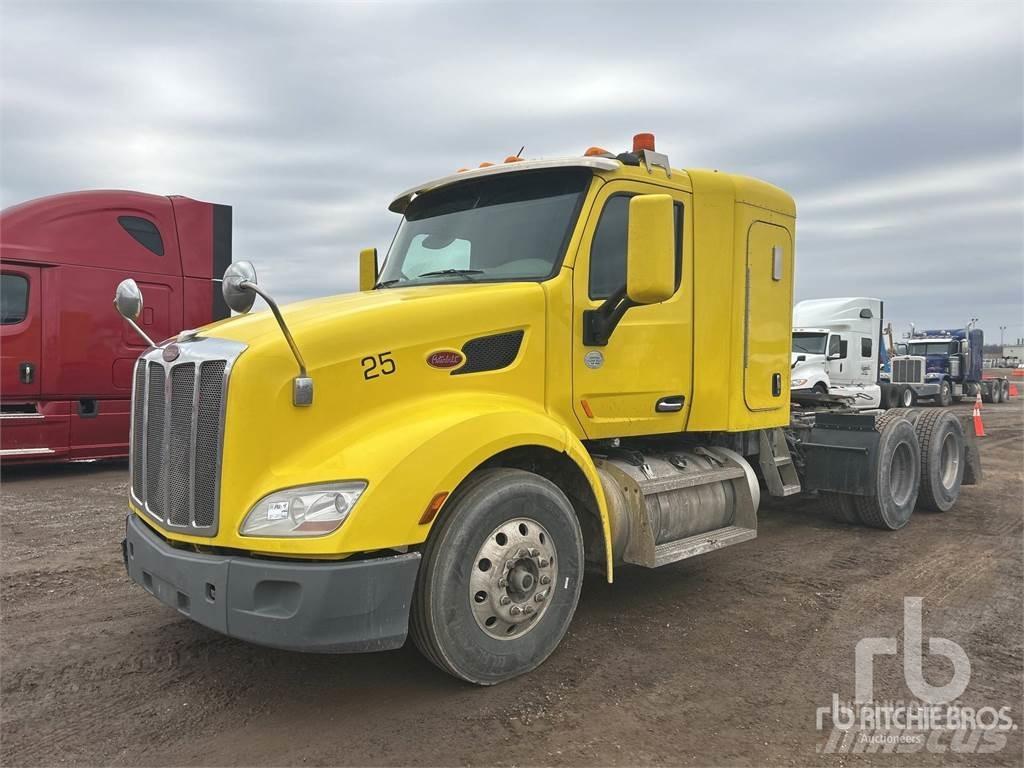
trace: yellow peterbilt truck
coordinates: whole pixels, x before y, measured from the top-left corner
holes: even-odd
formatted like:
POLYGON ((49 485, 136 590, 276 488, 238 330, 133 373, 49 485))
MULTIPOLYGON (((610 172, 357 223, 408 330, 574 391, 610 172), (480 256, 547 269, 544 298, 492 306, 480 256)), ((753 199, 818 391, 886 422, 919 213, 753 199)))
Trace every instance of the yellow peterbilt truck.
MULTIPOLYGON (((123 552, 129 577, 183 615, 234 638, 285 649, 336 653, 397 648, 411 635, 418 648, 438 667, 473 684, 495 684, 535 668, 558 646, 575 611, 586 566, 610 581, 620 564, 656 567, 755 538, 762 485, 776 497, 811 490, 842 520, 892 529, 905 525, 916 505, 945 511, 978 472, 958 420, 942 409, 916 417, 825 411, 794 413, 789 393, 796 206, 789 195, 766 182, 711 170, 676 170, 642 133, 631 150, 616 154, 592 147, 582 156, 551 160, 509 159, 428 182, 397 196, 389 207, 403 218, 383 264, 371 248, 360 254, 360 292, 278 307, 248 262, 234 263, 223 276, 223 296, 238 316, 151 345, 134 370, 129 503, 123 552), (272 311, 247 314, 259 294, 272 311)), ((143 307, 139 288, 129 279, 118 288, 114 305, 133 326, 143 307)))

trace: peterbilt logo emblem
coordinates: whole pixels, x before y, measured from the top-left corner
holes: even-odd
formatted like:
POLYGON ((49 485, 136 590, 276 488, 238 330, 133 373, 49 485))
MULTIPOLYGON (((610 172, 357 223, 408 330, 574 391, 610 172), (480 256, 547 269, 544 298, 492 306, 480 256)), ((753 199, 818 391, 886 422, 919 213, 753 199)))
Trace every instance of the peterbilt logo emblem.
POLYGON ((465 358, 460 352, 453 350, 435 351, 428 356, 426 361, 429 366, 442 369, 449 369, 457 367, 462 364, 465 358))
POLYGON ((169 363, 172 362, 178 358, 180 354, 180 348, 175 344, 171 344, 164 348, 162 352, 162 357, 164 361, 169 363))

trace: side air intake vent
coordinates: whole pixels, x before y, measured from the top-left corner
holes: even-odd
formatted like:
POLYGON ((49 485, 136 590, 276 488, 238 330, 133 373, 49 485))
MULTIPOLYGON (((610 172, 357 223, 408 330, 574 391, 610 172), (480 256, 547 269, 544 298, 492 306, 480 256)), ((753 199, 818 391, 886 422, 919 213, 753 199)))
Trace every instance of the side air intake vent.
POLYGON ((466 358, 466 363, 460 368, 450 374, 455 375, 504 369, 512 364, 518 355, 524 335, 522 330, 475 338, 467 342, 462 346, 462 351, 466 358))

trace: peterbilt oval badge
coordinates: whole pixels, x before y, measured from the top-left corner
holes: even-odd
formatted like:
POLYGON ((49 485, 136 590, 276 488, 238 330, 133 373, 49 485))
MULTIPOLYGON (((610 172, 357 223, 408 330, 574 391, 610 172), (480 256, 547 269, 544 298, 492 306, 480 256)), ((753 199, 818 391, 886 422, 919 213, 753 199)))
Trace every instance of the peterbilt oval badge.
POLYGON ((162 357, 165 362, 172 362, 178 358, 180 354, 180 348, 175 344, 170 344, 162 350, 162 357))
POLYGON ((465 359, 462 353, 454 350, 443 350, 430 353, 426 360, 427 364, 432 367, 442 369, 450 369, 455 368, 461 365, 465 359))

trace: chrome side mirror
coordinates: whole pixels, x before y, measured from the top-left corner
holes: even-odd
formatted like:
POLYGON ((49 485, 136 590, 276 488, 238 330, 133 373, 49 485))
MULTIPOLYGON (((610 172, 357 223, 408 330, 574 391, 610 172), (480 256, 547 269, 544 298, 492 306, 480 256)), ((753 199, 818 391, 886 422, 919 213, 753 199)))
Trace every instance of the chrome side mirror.
POLYGON ((141 290, 133 279, 129 278, 124 280, 117 286, 113 303, 118 312, 151 347, 157 346, 152 339, 143 331, 136 321, 141 316, 143 308, 143 299, 141 290))
POLYGON ((129 278, 124 280, 117 286, 114 299, 115 309, 127 320, 137 320, 142 313, 143 305, 143 299, 141 291, 134 279, 129 278))
POLYGON ((299 369, 299 376, 293 379, 293 406, 308 406, 312 404, 313 396, 313 381, 308 375, 306 365, 299 349, 275 300, 264 290, 257 285, 256 270, 250 261, 239 261, 231 264, 225 271, 222 282, 222 292, 226 303, 233 311, 244 314, 251 309, 257 295, 263 298, 271 310, 291 350, 299 369))
POLYGON ((225 301, 230 309, 238 313, 244 314, 250 311, 254 303, 257 293, 253 288, 257 282, 256 270, 250 261, 238 261, 231 264, 225 271, 222 282, 222 293, 225 301))

